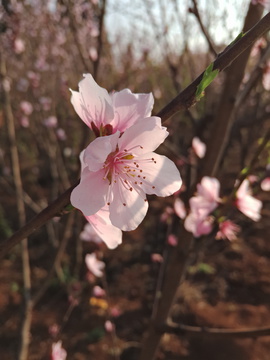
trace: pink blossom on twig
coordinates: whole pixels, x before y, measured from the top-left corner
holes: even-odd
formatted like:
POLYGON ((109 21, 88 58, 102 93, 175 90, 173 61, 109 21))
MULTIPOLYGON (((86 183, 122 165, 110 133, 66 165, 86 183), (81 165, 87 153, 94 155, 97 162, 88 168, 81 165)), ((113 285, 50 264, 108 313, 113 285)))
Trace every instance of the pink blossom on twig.
POLYGON ((248 217, 255 221, 259 221, 261 217, 260 211, 261 211, 262 206, 262 202, 251 195, 251 191, 249 188, 249 182, 246 178, 246 180, 244 180, 239 188, 236 193, 236 205, 239 210, 248 217))
POLYGON ((219 225, 219 231, 217 232, 216 239, 227 239, 231 241, 233 241, 237 239, 237 234, 239 233, 240 229, 240 227, 231 221, 229 220, 224 220, 226 221, 222 221, 219 225))
POLYGON ((94 253, 90 254, 87 254, 85 258, 85 262, 88 269, 91 273, 97 277, 102 277, 103 275, 103 271, 105 267, 105 263, 97 259, 96 254, 94 253))
POLYGON ((112 135, 99 137, 94 140, 85 150, 82 155, 83 163, 80 183, 73 191, 71 195, 71 202, 73 206, 81 210, 86 216, 93 215, 107 204, 109 208, 109 217, 112 224, 120 229, 125 231, 134 230, 141 222, 145 216, 148 209, 146 194, 154 194, 160 196, 169 196, 180 188, 182 181, 178 170, 173 162, 164 156, 159 155, 153 152, 165 139, 169 133, 161 125, 161 119, 157 117, 151 117, 137 122, 122 134, 118 131, 112 135))

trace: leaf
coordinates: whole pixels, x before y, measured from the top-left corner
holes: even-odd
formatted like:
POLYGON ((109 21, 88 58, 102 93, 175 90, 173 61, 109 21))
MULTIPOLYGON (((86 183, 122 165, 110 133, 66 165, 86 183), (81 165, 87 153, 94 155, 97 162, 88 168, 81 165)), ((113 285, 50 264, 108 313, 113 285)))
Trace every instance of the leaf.
POLYGON ((215 78, 217 75, 219 71, 218 69, 214 70, 213 69, 213 63, 211 63, 204 72, 203 77, 200 83, 197 87, 196 94, 195 93, 196 99, 198 102, 204 95, 204 91, 206 87, 208 87, 215 78))

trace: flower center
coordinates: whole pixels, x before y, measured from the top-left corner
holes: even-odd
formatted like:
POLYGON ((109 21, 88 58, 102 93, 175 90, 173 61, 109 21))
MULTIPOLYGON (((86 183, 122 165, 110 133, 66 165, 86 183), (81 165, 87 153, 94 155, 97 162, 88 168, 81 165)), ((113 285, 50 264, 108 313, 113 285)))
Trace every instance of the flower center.
MULTIPOLYGON (((130 151, 134 149, 134 146, 132 149, 121 151, 117 147, 115 151, 109 154, 103 166, 105 173, 103 179, 105 180, 109 180, 109 188, 107 196, 107 203, 109 206, 112 199, 112 190, 114 185, 117 184, 129 191, 136 191, 147 201, 145 197, 145 191, 142 189, 142 185, 146 183, 151 186, 147 177, 144 173, 144 168, 147 163, 152 163, 156 164, 156 160, 153 158, 145 158, 135 157, 130 151)), ((126 206, 125 199, 121 197, 121 201, 124 206, 126 206)), ((139 144, 136 148, 142 148, 139 144)), ((123 196, 123 192, 120 192, 120 196, 123 196)), ((152 185, 152 189, 156 188, 152 185)))

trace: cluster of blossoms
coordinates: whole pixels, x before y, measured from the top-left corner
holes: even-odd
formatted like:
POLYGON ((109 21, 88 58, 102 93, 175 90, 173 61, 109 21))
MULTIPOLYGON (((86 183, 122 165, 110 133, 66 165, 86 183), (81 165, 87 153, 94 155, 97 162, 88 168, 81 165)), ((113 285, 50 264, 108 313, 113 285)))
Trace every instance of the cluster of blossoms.
MULTIPOLYGON (((197 194, 189 200, 190 211, 187 217, 186 217, 184 204, 182 203, 180 199, 176 199, 174 208, 175 212, 180 218, 185 219, 184 224, 186 230, 190 232, 196 237, 209 234, 213 230, 214 224, 214 218, 212 215, 213 211, 224 201, 219 197, 220 187, 220 182, 215 178, 207 177, 203 177, 200 184, 197 185, 197 194)), ((248 180, 246 179, 241 184, 236 192, 234 205, 245 215, 255 221, 259 221, 261 217, 262 202, 252 196, 248 180)), ((236 240, 236 234, 240 231, 240 227, 233 223, 232 221, 222 217, 219 223, 219 229, 216 236, 217 239, 223 239, 236 240)))
POLYGON ((71 200, 72 205, 82 211, 88 221, 109 248, 114 248, 121 242, 122 230, 127 231, 134 230, 144 218, 148 209, 146 194, 154 194, 160 196, 168 196, 178 191, 181 186, 182 181, 178 170, 174 163, 166 157, 154 153, 157 147, 165 140, 168 135, 166 128, 161 125, 161 119, 150 115, 153 105, 153 94, 134 94, 128 89, 110 94, 104 89, 97 85, 90 74, 86 74, 79 84, 79 92, 72 91, 71 101, 77 113, 85 123, 97 136, 80 155, 81 165, 81 177, 80 184, 72 191, 71 200))

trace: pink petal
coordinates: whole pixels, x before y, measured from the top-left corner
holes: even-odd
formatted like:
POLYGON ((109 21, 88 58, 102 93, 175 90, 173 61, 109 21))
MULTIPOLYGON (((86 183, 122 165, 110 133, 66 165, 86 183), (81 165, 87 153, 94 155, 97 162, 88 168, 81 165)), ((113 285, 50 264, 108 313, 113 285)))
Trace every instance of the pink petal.
POLYGON ((114 186, 114 197, 109 207, 110 211, 110 219, 112 224, 117 227, 124 231, 130 231, 135 229, 141 222, 144 218, 147 212, 148 208, 148 203, 143 196, 138 194, 135 190, 131 191, 127 189, 118 181, 114 186))
POLYGON ((124 151, 125 149, 134 155, 139 155, 147 153, 154 150, 165 140, 169 133, 166 130, 166 128, 161 126, 161 119, 157 117, 150 117, 142 120, 137 123, 126 130, 118 142, 119 146, 119 150, 124 151))
POLYGON ((263 181, 262 179, 261 185, 261 189, 264 191, 270 191, 270 177, 265 178, 263 181))
POLYGON ((86 216, 86 218, 91 224, 94 230, 99 237, 105 242, 108 247, 108 248, 113 249, 117 247, 118 245, 122 243, 122 231, 116 227, 112 225, 110 220, 109 217, 109 209, 107 205, 105 207, 100 210, 95 214, 91 216, 86 216))
POLYGON ((239 210, 245 215, 250 218, 254 221, 259 221, 261 217, 261 214, 260 214, 262 206, 262 202, 259 200, 250 195, 246 195, 246 196, 237 200, 236 204, 239 210))
POLYGON ((115 114, 114 121, 117 127, 120 132, 124 132, 128 128, 132 126, 135 122, 139 120, 150 116, 153 107, 154 101, 152 94, 134 94, 128 89, 121 90, 123 91, 112 93, 111 96, 112 102, 115 110, 115 114))
POLYGON ((105 162, 108 156, 111 152, 115 151, 117 143, 120 134, 121 133, 117 132, 115 134, 108 136, 104 136, 96 138, 95 140, 91 142, 85 150, 84 155, 83 161, 89 166, 89 170, 92 171, 96 171, 102 169, 105 162))
POLYGON ((219 181, 215 178, 213 178, 205 176, 205 177, 202 178, 201 183, 197 185, 197 190, 199 195, 210 201, 219 201, 219 197, 220 185, 219 181))
POLYGON ((85 258, 85 262, 88 269, 91 272, 97 277, 102 277, 103 275, 103 271, 105 267, 105 263, 97 259, 96 254, 94 253, 90 254, 87 254, 85 258))
POLYGON ((239 199, 244 197, 248 194, 250 194, 249 187, 249 182, 246 178, 241 184, 236 193, 236 197, 239 199))
POLYGON ((145 177, 145 178, 141 187, 144 192, 148 194, 155 194, 163 197, 171 195, 177 191, 181 186, 182 182, 179 171, 173 162, 166 157, 155 153, 148 153, 141 156, 136 159, 142 171, 141 175, 145 177), (155 162, 151 161, 151 162, 144 161, 142 160, 151 159, 153 158, 155 162))
POLYGON ((81 180, 78 186, 72 191, 70 200, 72 205, 82 211, 86 215, 93 215, 98 211, 105 205, 107 192, 109 187, 109 182, 107 179, 103 180, 104 174, 104 169, 96 172, 92 172, 85 168, 81 175, 81 180))
POLYGON ((72 91, 71 102, 75 110, 79 116, 86 124, 90 128, 92 128, 91 122, 93 122, 97 127, 99 129, 101 125, 105 125, 110 123, 114 116, 114 111, 112 106, 112 102, 107 90, 99 86, 94 80, 91 74, 85 74, 84 79, 80 81, 79 86, 79 92, 72 91))
POLYGON ((174 205, 174 209, 176 214, 179 218, 184 219, 186 216, 186 210, 185 206, 183 202, 180 198, 177 198, 175 201, 174 205))
POLYGON ((205 155, 206 151, 206 147, 205 143, 202 142, 198 137, 194 137, 192 141, 192 147, 195 153, 199 158, 203 158, 205 155))

